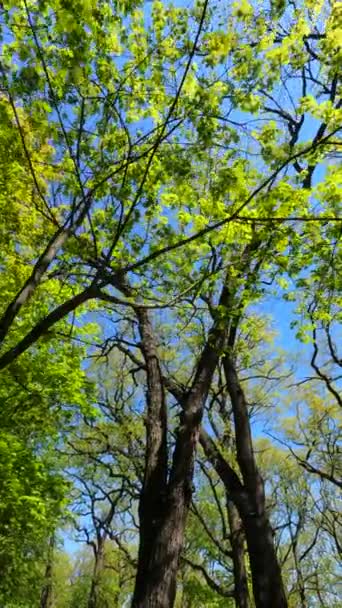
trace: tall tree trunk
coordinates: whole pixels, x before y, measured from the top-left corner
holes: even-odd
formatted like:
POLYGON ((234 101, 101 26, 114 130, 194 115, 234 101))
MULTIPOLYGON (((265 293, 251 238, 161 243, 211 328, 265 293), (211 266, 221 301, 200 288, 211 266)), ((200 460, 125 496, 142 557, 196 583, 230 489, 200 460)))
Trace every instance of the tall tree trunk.
POLYGON ((144 482, 139 504, 139 512, 140 528, 138 562, 134 593, 132 606, 138 608, 148 606, 159 606, 160 604, 148 603, 154 589, 159 589, 159 561, 165 561, 162 552, 161 542, 158 538, 164 517, 166 499, 168 466, 167 459, 167 417, 164 386, 153 328, 146 310, 137 308, 136 312, 138 319, 142 348, 145 364, 147 382, 146 401, 147 405, 146 418, 146 440, 144 482))
POLYGON ((52 534, 49 541, 46 566, 44 578, 44 583, 41 595, 40 604, 40 608, 51 608, 53 599, 53 582, 52 578, 53 574, 53 563, 55 540, 55 536, 56 535, 52 534))
MULTIPOLYGON (((226 346, 228 334, 228 325, 222 317, 222 310, 230 311, 232 302, 230 269, 228 269, 222 288, 217 308, 212 310, 213 324, 208 334, 208 338, 197 364, 190 390, 184 394, 168 379, 168 389, 177 399, 182 407, 170 474, 168 478, 167 417, 164 392, 166 381, 162 374, 158 356, 158 350, 147 311, 138 305, 134 306, 138 320, 147 378, 146 460, 145 465, 145 476, 139 509, 140 521, 140 541, 136 582, 132 604, 132 608, 173 608, 176 594, 176 581, 181 551, 184 543, 184 531, 191 500, 194 464, 204 406, 215 370, 222 352, 226 346)), ((250 266, 250 254, 260 246, 257 238, 253 243, 247 245, 243 254, 242 276, 250 266)), ((118 285, 125 295, 132 295, 127 283, 118 285)))
POLYGON ((234 595, 236 608, 250 608, 250 602, 248 584, 245 563, 245 536, 242 522, 237 509, 233 502, 228 495, 227 500, 227 506, 228 518, 231 536, 232 558, 233 563, 234 585, 234 595))
MULTIPOLYGON (((132 604, 132 608, 173 608, 176 594, 176 582, 180 557, 184 542, 184 531, 191 500, 194 463, 204 405, 218 360, 225 343, 226 331, 219 320, 215 321, 209 333, 207 342, 201 354, 190 390, 182 402, 182 409, 170 474, 168 479, 166 434, 167 425, 164 387, 164 381, 160 367, 152 328, 146 311, 136 307, 147 376, 146 460, 144 485, 139 507, 140 523, 140 539, 137 576, 132 604)), ((226 304, 228 296, 227 288, 223 287, 219 305, 226 304)))
MULTIPOLYGON (((243 483, 219 452, 214 443, 203 431, 201 438, 202 445, 208 457, 226 485, 226 491, 230 495, 236 506, 244 526, 252 577, 254 601, 256 608, 287 608, 287 601, 273 539, 273 532, 266 509, 265 502, 264 482, 257 466, 254 454, 247 401, 237 373, 233 352, 239 320, 242 313, 242 295, 239 303, 235 307, 235 312, 232 316, 233 307, 227 310, 231 322, 225 354, 223 358, 223 365, 227 388, 232 406, 236 452, 236 456, 243 483)), ((243 256, 246 263, 247 275, 245 281, 246 286, 251 285, 256 279, 262 264, 261 256, 253 267, 251 255, 261 247, 257 234, 254 240, 245 249, 243 256)))
POLYGON ((253 450, 251 431, 246 398, 237 374, 235 364, 232 357, 228 352, 223 359, 223 363, 228 390, 232 404, 236 446, 237 460, 248 499, 248 509, 240 512, 245 530, 252 577, 254 597, 256 608, 287 608, 287 602, 283 585, 279 563, 277 557, 273 539, 273 531, 269 521, 265 506, 265 500, 264 483, 257 466, 253 450))
POLYGON ((88 598, 88 608, 102 608, 102 605, 100 603, 100 593, 101 577, 104 567, 104 552, 105 540, 105 538, 98 539, 96 550, 94 550, 94 563, 90 590, 88 598))
POLYGON ((246 538, 249 560, 252 573, 253 590, 254 600, 256 608, 287 608, 287 602, 282 582, 280 569, 277 558, 273 541, 273 532, 266 514, 257 515, 255 509, 255 501, 251 500, 248 492, 236 473, 222 455, 210 436, 202 428, 200 438, 201 444, 209 460, 224 484, 228 493, 238 510, 243 524, 246 538))
POLYGON ((256 608, 287 608, 287 601, 284 590, 280 568, 275 549, 273 539, 273 531, 271 526, 265 513, 257 515, 251 514, 243 518, 244 523, 250 564, 251 568, 253 585, 253 591, 256 608))

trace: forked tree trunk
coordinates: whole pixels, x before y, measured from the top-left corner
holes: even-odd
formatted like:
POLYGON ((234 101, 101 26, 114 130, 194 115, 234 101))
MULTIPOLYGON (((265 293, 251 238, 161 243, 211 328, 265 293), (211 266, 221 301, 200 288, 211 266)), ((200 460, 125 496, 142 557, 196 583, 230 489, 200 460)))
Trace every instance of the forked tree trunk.
MULTIPOLYGON (((198 363, 191 388, 182 402, 182 412, 176 438, 171 469, 168 478, 167 453, 167 422, 164 389, 164 380, 161 372, 153 330, 146 310, 136 307, 147 379, 146 455, 144 484, 139 506, 140 524, 140 540, 136 581, 132 604, 132 608, 173 608, 176 594, 176 583, 180 557, 184 542, 184 531, 191 500, 194 463, 204 405, 219 356, 225 342, 226 332, 219 321, 214 323, 198 363)), ((227 288, 223 287, 220 301, 220 305, 225 305, 228 297, 227 288)))
MULTIPOLYGON (((144 571, 145 577, 137 576, 132 608, 173 608, 176 594, 176 582, 181 552, 184 544, 184 532, 192 495, 192 485, 195 454, 198 441, 203 405, 207 395, 206 387, 210 385, 207 376, 212 374, 216 364, 214 351, 210 357, 207 348, 199 365, 199 371, 195 378, 195 382, 185 405, 185 411, 182 416, 175 447, 170 475, 164 497, 157 495, 162 503, 160 514, 156 513, 156 519, 150 521, 150 530, 146 529, 147 518, 142 519, 141 524, 145 527, 141 531, 141 538, 139 554, 138 574, 144 571), (202 365, 206 360, 206 370, 204 374, 202 365), (145 556, 146 561, 141 563, 145 556)), ((147 495, 144 495, 144 510, 148 507, 147 495)))
MULTIPOLYGON (((190 390, 185 394, 174 394, 182 407, 179 427, 177 433, 170 474, 168 477, 167 413, 165 399, 165 383, 160 366, 156 341, 147 310, 135 305, 135 310, 138 320, 147 381, 146 449, 145 460, 145 475, 139 508, 140 524, 140 537, 137 574, 132 604, 132 608, 173 608, 176 594, 176 582, 181 552, 184 544, 184 531, 191 500, 194 464, 204 406, 216 367, 227 340, 228 329, 227 324, 222 322, 222 310, 230 310, 231 294, 229 290, 230 271, 228 268, 211 329, 197 365, 190 390)), ((248 269, 251 251, 258 247, 258 242, 246 247, 243 258, 248 269)), ((127 284, 119 286, 125 295, 131 295, 127 284)), ((246 272, 243 264, 241 272, 246 272)))
POLYGON ((134 599, 132 606, 136 608, 173 608, 176 594, 176 584, 180 555, 183 545, 185 524, 190 502, 190 498, 185 499, 184 488, 179 487, 173 492, 173 496, 170 500, 167 510, 156 534, 150 554, 150 561, 146 566, 147 576, 145 580, 136 585, 134 599))

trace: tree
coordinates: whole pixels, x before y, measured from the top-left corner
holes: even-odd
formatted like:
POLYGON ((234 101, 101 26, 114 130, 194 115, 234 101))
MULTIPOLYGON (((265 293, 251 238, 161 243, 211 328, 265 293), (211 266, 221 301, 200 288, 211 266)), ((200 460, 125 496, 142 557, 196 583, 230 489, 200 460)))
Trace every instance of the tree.
MULTIPOLYGON (((334 150, 340 108, 338 95, 337 48, 334 39, 334 15, 337 9, 333 7, 318 32, 315 23, 315 11, 304 3, 299 9, 273 6, 260 10, 246 3, 242 9, 223 6, 222 21, 228 20, 228 33, 222 34, 207 1, 192 11, 165 7, 158 1, 154 3, 150 22, 137 7, 145 3, 126 4, 114 13, 109 2, 95 9, 88 5, 76 10, 74 4, 48 2, 4 8, 2 15, 5 37, 2 82, 12 110, 14 124, 21 140, 28 174, 39 202, 38 208, 51 226, 42 253, 36 252, 34 266, 14 297, 8 298, 2 320, 2 340, 6 337, 24 304, 34 297, 49 269, 75 288, 64 297, 6 349, 0 360, 2 368, 23 352, 56 323, 89 300, 110 298, 102 289, 126 273, 137 270, 168 252, 233 221, 245 221, 241 214, 247 209, 250 221, 255 218, 254 202, 264 190, 262 220, 280 222, 295 210, 293 191, 299 196, 297 203, 305 203, 316 166, 334 150), (206 203, 198 191, 182 209, 182 200, 189 178, 204 155, 210 158, 211 170, 220 168, 206 203), (232 164, 239 150, 230 151, 230 143, 245 144, 244 135, 254 138, 264 168, 270 172, 266 180, 261 179, 239 160, 232 164), (33 133, 43 145, 49 144, 45 190, 40 183, 40 162, 28 145, 19 105, 27 111, 33 133), (301 139, 305 115, 321 122, 313 138, 305 144, 301 139), (284 78, 293 110, 281 106, 273 95, 284 78), (174 214, 187 234, 184 242, 165 222, 174 214), (283 177, 272 195, 266 191, 290 166, 298 175, 297 182, 283 177), (266 125, 251 132, 249 116, 255 112, 265 114, 266 125), (197 207, 195 230, 191 235, 189 209, 197 207), (144 237, 136 232, 137 222, 145 221, 149 229, 144 237), (246 120, 229 121, 228 112, 246 113, 246 120), (228 207, 224 198, 238 180, 240 182, 228 207), (302 80, 300 93, 292 84, 298 77, 302 80), (178 188, 167 187, 176 175, 178 188), (223 66, 229 77, 217 78, 223 66), (123 65, 115 58, 128 53, 123 65), (278 129, 286 124, 287 138, 278 129), (315 70, 322 66, 322 74, 316 79, 315 70), (200 61, 197 75, 194 60, 200 61), (196 32, 191 41, 192 22, 196 32), (136 259, 142 247, 144 257, 136 259), (174 75, 170 83, 165 73, 174 75), (319 96, 328 97, 320 105, 319 96), (280 210, 276 199, 284 201, 280 210), (302 40, 300 52, 296 42, 302 40)), ((303 208, 304 220, 311 219, 313 210, 303 208)), ((329 217, 335 219, 334 207, 329 217)))
MULTIPOLYGON (((176 595, 177 574, 191 502, 195 458, 199 439, 238 510, 246 535, 256 607, 287 606, 261 472, 254 454, 248 398, 237 367, 236 335, 247 315, 271 293, 293 299, 291 282, 304 293, 298 312, 308 311, 307 292, 314 285, 319 310, 309 327, 324 319, 319 275, 337 255, 339 226, 338 171, 331 162, 336 154, 341 111, 338 71, 340 50, 335 36, 338 7, 328 4, 233 5, 221 2, 219 12, 207 0, 189 9, 176 9, 155 1, 150 12, 143 2, 92 5, 88 3, 25 2, 2 10, 3 54, 2 79, 11 118, 7 121, 21 145, 23 164, 33 189, 39 217, 48 226, 41 250, 35 242, 24 263, 25 274, 5 298, 1 326, 4 349, 0 362, 5 374, 14 362, 28 361, 31 352, 40 354, 71 340, 84 341, 83 312, 109 316, 116 328, 112 337, 109 326, 102 326, 104 345, 125 353, 140 372, 137 384, 146 396, 146 445, 144 477, 139 506, 140 542, 133 606, 173 606, 176 595), (232 408, 238 473, 202 425, 205 404, 221 368, 232 408), (172 325, 173 338, 165 346, 162 339, 172 325), (156 309, 167 311, 163 329, 156 309), (328 173, 323 169, 328 160, 332 165, 328 173)), ((331 272, 327 287, 335 300, 336 272, 331 272)), ((14 251, 24 247, 25 238, 19 233, 14 251)), ((93 356, 97 343, 90 342, 89 351, 93 356)), ((305 322, 298 331, 305 334, 305 322)))
MULTIPOLYGON (((68 424, 69 413, 75 405, 86 407, 90 386, 81 367, 82 349, 69 343, 61 344, 59 340, 52 340, 15 362, 2 373, 0 388, 1 408, 0 458, 1 462, 0 523, 0 547, 2 575, 0 589, 2 601, 26 601, 28 605, 39 592, 42 585, 49 537, 58 525, 63 512, 66 487, 53 452, 53 443, 68 424)), ((30 270, 31 262, 36 250, 49 235, 49 225, 38 211, 36 194, 24 166, 24 155, 19 134, 13 121, 10 105, 2 95, 0 102, 0 110, 2 118, 0 172, 2 185, 0 199, 1 214, 3 218, 0 231, 1 306, 13 297, 30 270)), ((18 110, 25 132, 27 145, 37 161, 42 163, 49 158, 49 148, 36 138, 24 111, 18 110)), ((36 315, 45 314, 48 302, 55 302, 62 285, 55 279, 51 279, 42 289, 41 295, 45 294, 45 302, 36 305, 36 315)), ((21 331, 25 332, 32 319, 23 312, 20 319, 21 331)), ((40 175, 41 188, 45 188, 43 175, 47 170, 43 169, 40 175)), ((64 330, 71 326, 65 321, 64 330)))
POLYGON ((78 430, 77 435, 68 441, 68 461, 67 470, 69 477, 75 482, 72 494, 72 510, 77 519, 75 526, 79 543, 82 539, 92 550, 93 569, 90 577, 87 604, 88 608, 98 608, 109 602, 119 604, 121 596, 121 588, 132 578, 131 569, 134 558, 127 560, 130 551, 123 549, 129 517, 128 514, 137 491, 129 480, 129 470, 121 471, 120 454, 116 454, 114 439, 115 428, 100 423, 99 428, 88 424, 78 430), (114 578, 110 586, 112 593, 111 598, 104 582, 108 579, 106 572, 107 568, 114 568, 120 575, 115 594, 114 578), (110 438, 114 444, 112 450, 108 450, 110 443, 103 445, 110 438), (109 549, 109 545, 115 543, 117 549, 109 549))

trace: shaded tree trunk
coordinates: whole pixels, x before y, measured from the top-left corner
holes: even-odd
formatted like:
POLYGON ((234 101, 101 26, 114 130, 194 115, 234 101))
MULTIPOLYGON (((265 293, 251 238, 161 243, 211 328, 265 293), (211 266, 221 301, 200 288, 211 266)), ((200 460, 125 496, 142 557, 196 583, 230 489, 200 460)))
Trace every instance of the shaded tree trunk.
POLYGON ((100 593, 101 575, 103 571, 104 565, 104 551, 105 539, 101 538, 98 542, 96 549, 94 552, 94 564, 89 595, 88 600, 88 608, 102 608, 102 605, 100 603, 100 593))
POLYGON ((260 515, 251 515, 244 517, 244 524, 246 535, 253 585, 253 590, 256 608, 287 608, 287 602, 282 580, 281 572, 274 545, 273 538, 273 531, 266 515, 264 513, 260 515))
POLYGON ((237 458, 248 499, 248 509, 240 511, 245 530, 252 577, 254 597, 256 608, 287 608, 287 603, 280 568, 273 540, 273 531, 269 521, 265 506, 265 500, 264 483, 257 466, 254 455, 248 409, 244 392, 238 378, 234 361, 230 355, 226 354, 223 363, 227 386, 231 401, 233 412, 237 458))
POLYGON ((283 586, 280 569, 273 541, 273 531, 265 513, 257 514, 255 510, 255 502, 251 500, 249 494, 237 475, 218 449, 211 437, 202 429, 200 437, 201 444, 207 457, 225 485, 226 489, 237 508, 243 524, 246 538, 249 560, 252 574, 253 590, 254 599, 256 608, 287 608, 287 602, 283 586))
POLYGON ((53 599, 53 582, 52 578, 53 574, 53 559, 54 555, 55 537, 53 533, 49 540, 46 568, 44 578, 44 583, 41 595, 40 604, 40 608, 51 608, 53 599))
POLYGON ((142 348, 145 364, 147 384, 146 397, 146 436, 145 465, 143 487, 139 504, 139 512, 140 528, 138 562, 132 607, 160 606, 162 604, 149 602, 149 598, 156 594, 156 603, 160 594, 169 592, 158 588, 162 586, 159 577, 161 570, 160 566, 166 567, 167 557, 163 555, 162 540, 157 538, 163 525, 167 486, 167 417, 164 386, 153 328, 146 310, 137 308, 136 312, 138 319, 142 348))
POLYGON ((228 495, 227 500, 227 506, 228 518, 231 536, 232 558, 233 563, 234 585, 234 595, 236 608, 250 608, 250 602, 248 584, 245 563, 245 537, 242 523, 237 509, 233 502, 228 495))

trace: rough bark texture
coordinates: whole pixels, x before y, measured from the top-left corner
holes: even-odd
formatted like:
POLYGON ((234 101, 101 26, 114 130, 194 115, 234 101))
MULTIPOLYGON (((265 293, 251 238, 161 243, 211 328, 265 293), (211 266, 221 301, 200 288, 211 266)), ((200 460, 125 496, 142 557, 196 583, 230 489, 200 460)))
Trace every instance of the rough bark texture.
POLYGON ((231 536, 232 558, 233 563, 234 585, 234 596, 236 608, 250 608, 250 602, 247 577, 245 565, 245 537, 242 522, 237 509, 232 500, 228 496, 227 503, 228 518, 231 536))

